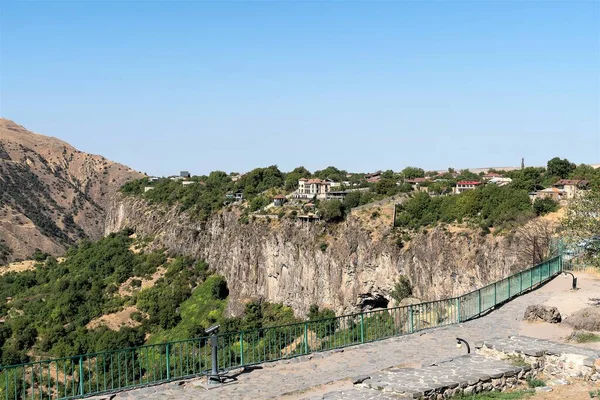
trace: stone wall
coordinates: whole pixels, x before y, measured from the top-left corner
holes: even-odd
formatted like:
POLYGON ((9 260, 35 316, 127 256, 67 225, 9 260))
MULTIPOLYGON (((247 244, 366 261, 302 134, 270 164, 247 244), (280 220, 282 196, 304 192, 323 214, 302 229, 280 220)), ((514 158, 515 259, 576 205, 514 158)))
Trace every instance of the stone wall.
POLYGON ((519 359, 530 365, 533 370, 541 372, 550 377, 561 379, 577 378, 596 382, 600 381, 600 351, 586 348, 522 337, 514 337, 491 341, 481 345, 477 352, 486 356, 501 359, 519 359))

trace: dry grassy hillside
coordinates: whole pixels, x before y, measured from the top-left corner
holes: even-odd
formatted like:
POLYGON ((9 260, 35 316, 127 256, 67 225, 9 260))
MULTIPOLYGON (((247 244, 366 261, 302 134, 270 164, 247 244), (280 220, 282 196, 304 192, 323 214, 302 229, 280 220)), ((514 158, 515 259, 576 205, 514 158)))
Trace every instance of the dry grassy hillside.
POLYGON ((82 238, 96 239, 103 235, 105 209, 111 197, 124 182, 141 177, 141 173, 135 171, 124 165, 112 162, 101 156, 83 153, 63 141, 31 132, 10 120, 0 118, 0 264, 16 259, 29 257, 36 248, 57 256, 69 245, 82 238))

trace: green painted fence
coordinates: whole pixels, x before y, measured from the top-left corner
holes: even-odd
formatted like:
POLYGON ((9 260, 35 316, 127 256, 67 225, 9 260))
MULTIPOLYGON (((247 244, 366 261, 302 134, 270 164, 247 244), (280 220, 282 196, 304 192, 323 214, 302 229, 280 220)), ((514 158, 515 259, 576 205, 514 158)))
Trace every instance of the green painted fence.
MULTIPOLYGON (((250 331, 218 334, 218 368, 222 371, 308 354, 314 352, 336 349, 463 322, 481 315, 512 298, 530 290, 547 281, 562 271, 562 256, 557 256, 545 262, 477 290, 458 297, 408 306, 391 308, 341 316, 336 318, 271 327, 250 331)), ((50 360, 0 367, 0 399, 68 399, 88 396, 207 374, 211 369, 211 350, 208 336, 192 339, 50 360)))

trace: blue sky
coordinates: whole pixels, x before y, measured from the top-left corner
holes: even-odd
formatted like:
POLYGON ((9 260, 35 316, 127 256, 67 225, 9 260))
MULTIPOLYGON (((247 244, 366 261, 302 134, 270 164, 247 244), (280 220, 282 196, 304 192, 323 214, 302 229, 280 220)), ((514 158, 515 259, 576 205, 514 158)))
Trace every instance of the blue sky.
POLYGON ((412 164, 428 169, 518 165, 522 156, 528 165, 541 165, 554 156, 566 157, 575 162, 600 163, 600 1, 448 1, 328 2, 76 1, 1 1, 1 21, 0 114, 36 132, 58 137, 84 151, 99 154, 150 174, 171 174, 183 169, 199 174, 213 170, 240 171, 275 164, 286 171, 302 164, 313 171, 331 165, 353 171, 402 168, 412 164))

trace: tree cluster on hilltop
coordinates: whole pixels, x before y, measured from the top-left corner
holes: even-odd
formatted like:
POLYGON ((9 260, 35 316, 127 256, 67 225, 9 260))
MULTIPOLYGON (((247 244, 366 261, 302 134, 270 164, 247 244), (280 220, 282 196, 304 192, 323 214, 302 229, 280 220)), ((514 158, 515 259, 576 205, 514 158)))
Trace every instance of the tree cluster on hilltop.
MULTIPOLYGON (((410 166, 397 173, 390 170, 381 172, 377 180, 368 182, 366 174, 349 173, 332 166, 312 173, 304 167, 298 167, 287 173, 281 172, 276 165, 263 168, 257 168, 232 181, 232 175, 221 171, 213 171, 207 176, 194 176, 189 179, 193 184, 182 185, 181 181, 164 178, 152 183, 146 178, 125 184, 121 189, 124 194, 142 196, 151 203, 178 204, 180 208, 203 220, 227 204, 226 195, 240 192, 247 203, 247 213, 261 210, 271 202, 274 194, 290 193, 298 188, 298 180, 302 178, 328 179, 340 183, 339 190, 363 188, 363 191, 349 191, 341 203, 337 200, 326 200, 318 202, 318 209, 323 219, 330 222, 343 220, 351 208, 366 204, 398 194, 414 192, 413 181, 419 179, 419 186, 426 187, 430 195, 450 195, 458 181, 483 181, 483 173, 477 174, 465 169, 459 171, 449 168, 446 173, 427 172, 421 168, 410 166), (152 190, 143 193, 146 186, 151 186, 152 190)), ((490 202, 498 202, 497 198, 504 197, 502 209, 478 219, 487 227, 496 226, 504 222, 523 218, 530 214, 540 215, 556 210, 556 204, 551 200, 537 200, 532 207, 526 207, 525 193, 552 186, 557 181, 564 178, 589 180, 591 188, 600 189, 600 170, 584 164, 577 166, 566 159, 556 157, 548 161, 546 167, 528 167, 512 171, 490 170, 512 179, 511 183, 501 189, 476 189, 476 195, 471 194, 464 197, 489 198, 490 202), (511 210, 503 209, 510 206, 518 207, 511 210), (490 197, 487 193, 498 193, 490 197)), ((439 200, 429 199, 432 209, 423 213, 424 217, 418 212, 407 220, 406 214, 401 217, 401 225, 417 227, 441 221, 453 221, 465 218, 473 219, 473 207, 461 206, 468 200, 451 199, 439 200)), ((411 202, 425 202, 423 194, 411 202)))

